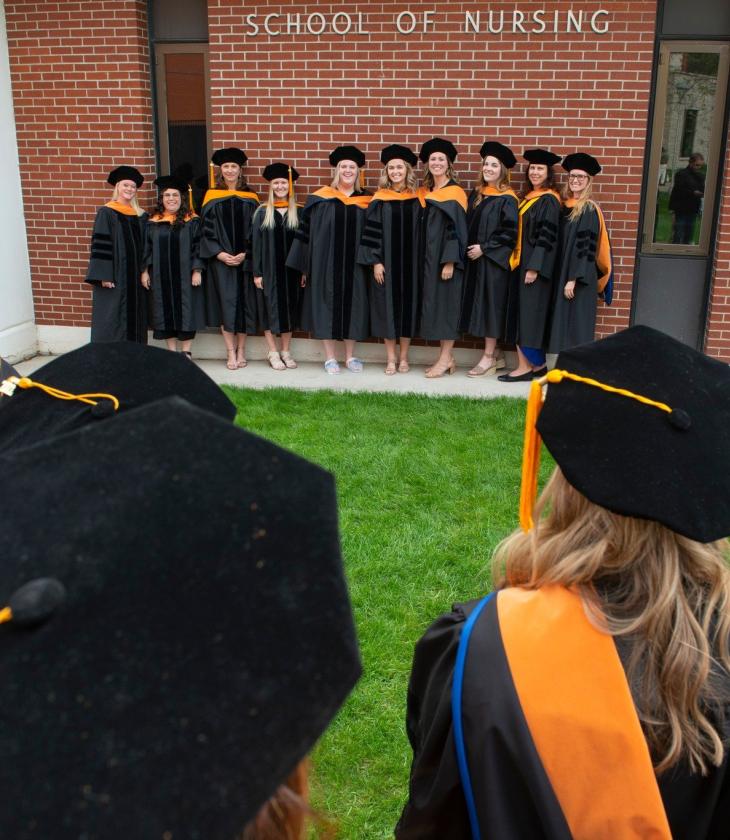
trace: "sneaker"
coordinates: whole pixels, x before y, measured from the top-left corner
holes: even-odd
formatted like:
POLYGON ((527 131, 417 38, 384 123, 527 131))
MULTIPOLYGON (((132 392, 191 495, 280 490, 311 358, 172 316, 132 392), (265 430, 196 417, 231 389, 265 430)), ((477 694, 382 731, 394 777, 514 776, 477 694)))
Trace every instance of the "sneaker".
POLYGON ((346 363, 347 368, 352 372, 362 372, 363 368, 363 362, 360 358, 353 357, 348 359, 346 363))
POLYGON ((336 359, 332 358, 325 361, 324 368, 327 373, 332 375, 340 373, 340 367, 336 359))

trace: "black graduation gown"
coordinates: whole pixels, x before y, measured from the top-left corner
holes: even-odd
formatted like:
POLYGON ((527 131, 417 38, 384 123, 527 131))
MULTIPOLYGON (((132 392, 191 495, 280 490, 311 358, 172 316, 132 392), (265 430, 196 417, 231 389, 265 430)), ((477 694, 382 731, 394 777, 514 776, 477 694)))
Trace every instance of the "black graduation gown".
POLYGON ((557 257, 560 219, 560 201, 551 193, 547 192, 522 214, 520 262, 510 278, 506 339, 510 342, 537 349, 546 347, 557 257), (528 270, 538 271, 538 278, 529 285, 523 281, 528 270))
POLYGON ((444 189, 425 194, 425 205, 420 214, 418 243, 420 308, 418 328, 418 336, 428 340, 454 340, 460 337, 459 324, 460 320, 467 232, 465 211, 466 197, 464 193, 464 205, 450 198, 440 201, 440 195, 448 195, 445 190, 462 190, 451 180, 444 189), (454 276, 448 281, 441 280, 441 273, 444 263, 454 262, 454 276))
POLYGON ((140 282, 144 253, 146 216, 129 215, 105 205, 97 210, 92 236, 89 266, 85 280, 93 286, 91 334, 91 342, 122 341, 132 341, 147 344, 149 295, 140 282), (102 287, 102 281, 111 281, 116 285, 112 289, 102 287))
POLYGON ((504 338, 510 277, 510 258, 517 239, 518 203, 512 194, 485 195, 477 206, 473 206, 478 192, 471 191, 467 213, 468 245, 479 244, 484 255, 476 260, 467 260, 460 328, 463 332, 479 337, 504 338))
MULTIPOLYGON (((522 713, 499 630, 496 598, 492 598, 475 624, 466 661, 462 715, 470 775, 483 840, 573 840, 522 713)), ((454 605, 452 612, 435 620, 416 646, 408 691, 406 726, 413 753, 408 800, 395 831, 396 840, 473 840, 456 758, 451 701, 451 694, 457 649, 464 624, 479 601, 454 605)), ((692 774, 682 765, 659 778, 659 789, 674 840, 726 840, 730 816, 730 769, 727 751, 722 765, 705 777, 692 774)))
MULTIPOLYGON (((358 247, 365 224, 366 209, 354 202, 349 203, 333 194, 337 192, 331 188, 325 188, 309 196, 303 211, 300 229, 296 233, 286 262, 286 266, 308 277, 302 298, 302 327, 318 339, 343 340, 363 340, 369 335, 368 269, 356 261, 358 247)), ((362 192, 354 192, 352 198, 363 196, 362 192)))
POLYGON ((252 281, 251 230, 252 217, 259 203, 253 198, 243 198, 234 193, 228 196, 219 194, 224 191, 215 190, 216 197, 206 201, 201 210, 201 222, 202 226, 199 256, 208 262, 205 291, 208 326, 216 327, 223 326, 224 331, 239 333, 254 333, 267 328, 262 292, 256 289, 252 281), (246 257, 240 266, 230 267, 221 262, 215 256, 222 252, 232 254, 245 253, 246 257))
POLYGON ((252 229, 253 265, 253 277, 263 277, 263 295, 268 328, 276 334, 291 332, 299 326, 301 298, 301 273, 286 266, 287 255, 294 239, 294 230, 286 226, 286 217, 275 209, 274 216, 274 228, 263 228, 265 209, 262 205, 254 214, 252 229))
POLYGON ((576 220, 569 220, 570 208, 563 208, 560 229, 560 266, 555 288, 549 336, 548 351, 552 353, 594 340, 598 294, 598 270, 596 264, 596 256, 600 226, 598 214, 595 208, 589 204, 576 220), (569 300, 564 297, 564 285, 571 279, 576 279, 574 298, 569 300))
POLYGON ((150 273, 152 304, 152 327, 156 330, 168 332, 194 332, 206 326, 204 292, 203 286, 192 287, 191 277, 193 269, 204 270, 205 262, 198 255, 200 232, 200 220, 196 216, 181 225, 173 226, 167 221, 148 221, 144 264, 150 273))
POLYGON ((369 288, 371 331, 373 336, 386 339, 413 338, 416 334, 416 321, 419 307, 418 292, 418 223, 421 207, 417 195, 404 199, 387 197, 391 191, 381 190, 376 194, 367 211, 365 227, 358 253, 358 262, 371 267, 379 263, 385 267, 384 284, 377 283, 370 271, 369 288))

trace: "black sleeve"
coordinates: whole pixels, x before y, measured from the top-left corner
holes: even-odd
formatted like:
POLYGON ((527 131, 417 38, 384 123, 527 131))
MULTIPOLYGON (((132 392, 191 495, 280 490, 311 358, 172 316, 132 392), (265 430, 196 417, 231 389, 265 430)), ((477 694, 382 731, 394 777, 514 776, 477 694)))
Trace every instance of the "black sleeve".
POLYGON ((542 277, 548 279, 552 278, 557 251, 560 219, 560 205, 557 199, 551 196, 546 196, 539 199, 535 208, 535 224, 533 232, 534 247, 525 270, 534 270, 542 277))
POLYGON ((457 763, 453 737, 451 706, 451 692, 455 659, 465 615, 459 608, 436 620, 417 644, 408 689, 406 727, 413 754, 409 786, 409 797, 395 831, 396 840, 470 840, 471 834, 457 763))
POLYGON ((512 198, 507 196, 500 200, 499 217, 498 225, 491 233, 487 241, 481 244, 484 256, 492 262, 505 269, 509 268, 509 261, 517 240, 518 212, 517 202, 512 198))
POLYGON ((357 255, 357 263, 365 265, 383 264, 384 260, 383 249, 383 202, 377 200, 370 204, 366 213, 366 220, 357 255))
POLYGON ((595 282, 597 270, 595 265, 599 228, 599 222, 597 212, 589 206, 574 223, 576 226, 575 241, 570 253, 562 257, 568 260, 567 280, 574 280, 583 285, 588 285, 595 282))
POLYGON ((102 281, 114 282, 114 232, 112 227, 113 221, 112 210, 102 206, 97 212, 92 233, 89 265, 85 281, 94 285, 100 285, 102 281))

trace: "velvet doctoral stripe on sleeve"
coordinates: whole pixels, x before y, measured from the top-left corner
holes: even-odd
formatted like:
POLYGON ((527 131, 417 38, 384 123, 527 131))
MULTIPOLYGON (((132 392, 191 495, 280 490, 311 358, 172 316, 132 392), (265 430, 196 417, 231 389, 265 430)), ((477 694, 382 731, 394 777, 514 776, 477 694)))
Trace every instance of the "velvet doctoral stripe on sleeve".
POLYGON ((130 208, 120 209, 107 205, 97 211, 92 237, 89 267, 85 281, 93 285, 91 341, 131 341, 147 343, 148 295, 140 281, 145 245, 145 217, 140 217, 130 208), (105 288, 101 285, 104 280, 114 283, 114 288, 105 288))
POLYGON ((416 319, 418 311, 418 264, 417 253, 418 219, 421 208, 418 198, 414 193, 403 194, 387 190, 381 190, 376 193, 367 211, 365 226, 358 252, 358 262, 369 267, 379 263, 383 265, 385 270, 384 284, 380 284, 375 281, 370 267, 368 271, 371 327, 371 334, 380 338, 396 339, 402 337, 412 337, 416 335, 416 319))

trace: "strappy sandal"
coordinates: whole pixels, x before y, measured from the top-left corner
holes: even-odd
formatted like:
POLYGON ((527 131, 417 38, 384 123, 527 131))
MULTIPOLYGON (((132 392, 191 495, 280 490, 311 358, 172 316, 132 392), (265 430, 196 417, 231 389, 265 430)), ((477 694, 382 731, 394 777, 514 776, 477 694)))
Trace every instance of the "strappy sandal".
POLYGON ((467 376, 473 378, 497 372, 498 367, 495 358, 490 356, 486 357, 489 362, 487 365, 478 364, 473 368, 467 372, 467 376))
POLYGON ((286 370, 286 365, 280 356, 278 351, 269 351, 267 355, 268 362, 271 368, 277 371, 282 371, 286 370))
POLYGON ((411 370, 407 360, 401 360, 398 366, 398 373, 407 373, 411 370))
POLYGON ((235 350, 228 350, 228 359, 226 363, 227 370, 236 370, 238 367, 236 352, 235 350))
POLYGON ((295 369, 298 367, 297 363, 293 358, 289 351, 283 351, 280 353, 280 357, 284 363, 287 369, 295 369))
POLYGON ((237 354, 237 368, 240 369, 244 368, 248 365, 247 360, 244 356, 239 357, 237 354))
POLYGON ((395 375, 397 371, 396 363, 395 360, 388 360, 384 372, 387 375, 395 375))

